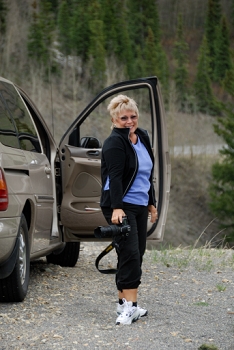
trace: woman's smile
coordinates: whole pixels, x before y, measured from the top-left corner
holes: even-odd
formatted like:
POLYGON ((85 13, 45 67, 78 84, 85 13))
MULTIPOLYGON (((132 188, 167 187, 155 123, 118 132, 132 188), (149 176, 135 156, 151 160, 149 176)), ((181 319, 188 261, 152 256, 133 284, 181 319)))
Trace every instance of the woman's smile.
POLYGON ((115 126, 118 128, 128 128, 130 129, 130 133, 134 133, 136 130, 138 126, 138 117, 134 111, 130 110, 124 110, 120 112, 118 116, 114 121, 115 126))

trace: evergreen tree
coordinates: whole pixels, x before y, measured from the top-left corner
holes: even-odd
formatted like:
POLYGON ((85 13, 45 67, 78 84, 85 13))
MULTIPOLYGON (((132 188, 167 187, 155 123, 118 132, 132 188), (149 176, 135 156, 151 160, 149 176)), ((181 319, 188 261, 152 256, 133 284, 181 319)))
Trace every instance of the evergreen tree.
MULTIPOLYGON (((1 54, 4 50, 4 46, 5 40, 7 40, 6 36, 4 35, 6 32, 6 22, 7 8, 4 0, 0 0, 0 52, 1 54)), ((4 66, 2 60, 2 56, 0 56, 1 67, 1 71, 4 71, 4 66)))
POLYGON ((36 61, 41 63, 45 63, 47 60, 47 49, 44 42, 43 37, 43 29, 40 22, 39 17, 36 13, 37 12, 34 12, 33 17, 33 21, 31 25, 29 30, 28 43, 28 51, 29 57, 30 57, 36 61))
POLYGON ((52 11, 51 2, 48 0, 40 0, 40 20, 41 26, 43 30, 43 39, 46 46, 49 51, 51 47, 54 39, 55 23, 55 15, 52 11))
POLYGON ((159 79, 162 85, 164 94, 165 102, 167 101, 168 89, 169 70, 168 67, 167 58, 163 49, 160 42, 155 42, 155 40, 153 32, 151 28, 149 26, 148 31, 148 35, 146 39, 146 42, 144 52, 144 74, 145 76, 149 76, 156 75, 159 79))
POLYGON ((209 69, 210 65, 208 52, 207 41, 206 37, 204 35, 203 41, 201 46, 198 60, 197 71, 196 77, 194 85, 194 90, 197 103, 197 107, 200 112, 209 114, 214 115, 219 112, 218 104, 215 99, 212 89, 209 74, 209 69))
POLYGON ((57 13, 59 4, 59 0, 48 0, 51 4, 51 10, 52 12, 57 13))
POLYGON ((131 64, 132 70, 132 76, 129 77, 134 78, 138 78, 147 75, 145 66, 146 64, 146 60, 144 56, 144 53, 139 45, 136 45, 135 48, 135 57, 132 61, 132 66, 131 64))
POLYGON ((220 23, 222 15, 221 8, 220 0, 209 0, 208 3, 208 10, 206 20, 205 30, 205 34, 207 39, 208 50, 208 54, 210 58, 209 67, 210 67, 209 74, 212 79, 213 79, 215 66, 216 56, 216 43, 217 33, 220 23))
MULTIPOLYGON (((120 1, 105 0, 101 0, 101 5, 103 12, 103 27, 105 39, 105 46, 107 54, 110 56, 114 54, 118 54, 120 50, 119 44, 118 41, 118 31, 122 29, 121 28, 119 21, 118 10, 118 6, 122 5, 120 1)), ((119 11, 121 14, 121 10, 125 10, 119 7, 119 11)))
POLYGON ((234 112, 233 105, 225 107, 225 117, 218 119, 219 124, 215 124, 215 132, 222 137, 226 145, 220 152, 222 156, 222 160, 214 164, 212 168, 212 181, 209 190, 211 199, 210 206, 212 211, 220 220, 222 227, 228 228, 227 235, 227 240, 234 242, 234 112))
POLYGON ((68 4, 66 0, 63 0, 59 8, 58 15, 58 31, 60 48, 63 53, 67 56, 71 53, 71 33, 70 35, 71 28, 70 30, 71 24, 71 16, 69 12, 69 8, 68 4))
POLYGON ((115 56, 120 63, 124 64, 126 68, 125 71, 126 76, 132 77, 133 73, 132 65, 133 63, 133 56, 131 48, 131 43, 129 35, 128 26, 128 18, 125 4, 125 0, 118 0, 114 1, 110 0, 101 0, 102 7, 103 13, 103 19, 105 42, 105 48, 108 56, 115 56))
MULTIPOLYGON (((142 60, 138 60, 138 65, 141 61, 144 66, 141 70, 146 70, 146 73, 150 71, 149 66, 154 64, 150 64, 149 59, 150 61, 149 47, 155 46, 154 47, 153 51, 157 50, 157 66, 156 71, 158 72, 158 76, 164 88, 164 90, 168 90, 168 84, 169 72, 167 58, 165 53, 161 44, 161 38, 160 27, 157 4, 156 0, 128 0, 127 5, 129 10, 128 14, 129 24, 129 31, 130 39, 132 43, 132 50, 134 57, 137 57, 137 51, 142 50, 144 56, 146 54, 145 60, 148 61, 144 64, 142 60)), ((139 69, 134 72, 135 77, 139 75, 139 69)), ((152 52, 152 60, 155 60, 154 55, 156 54, 152 52)))
POLYGON ((133 52, 131 48, 131 42, 128 31, 127 22, 122 17, 122 22, 121 31, 119 31, 118 36, 118 40, 119 44, 121 41, 121 45, 119 45, 120 49, 121 50, 117 53, 120 60, 120 62, 125 63, 126 68, 125 72, 127 78, 135 78, 134 74, 133 65, 134 57, 133 52))
POLYGON ((158 77, 162 85, 162 89, 165 106, 167 107, 169 98, 169 67, 167 57, 165 52, 160 42, 156 45, 158 63, 157 74, 158 77))
POLYGON ((93 15, 93 19, 89 21, 90 35, 89 57, 91 66, 91 87, 98 91, 104 87, 106 66, 105 65, 105 56, 106 54, 104 46, 103 22, 99 19, 100 17, 100 6, 98 2, 94 0, 91 6, 91 11, 93 15))
POLYGON ((90 40, 90 28, 89 23, 91 16, 89 9, 90 1, 88 0, 80 0, 75 2, 72 15, 70 33, 71 31, 71 42, 72 52, 78 56, 80 56, 85 63, 88 60, 90 40))
POLYGON ((211 200, 210 206, 215 215, 220 219, 222 229, 223 228, 228 228, 227 232, 228 240, 234 242, 234 106, 233 102, 234 98, 234 67, 232 66, 226 73, 225 79, 223 81, 223 86, 230 96, 233 103, 227 103, 223 105, 224 115, 223 117, 218 119, 218 123, 214 127, 216 133, 223 138, 223 140, 226 146, 220 152, 222 156, 222 160, 214 164, 212 168, 212 181, 209 189, 211 200))
POLYGON ((142 2, 141 0, 143 11, 143 23, 144 37, 148 35, 148 28, 149 26, 152 30, 154 37, 154 39, 156 43, 160 42, 161 38, 160 25, 157 3, 155 0, 143 0, 142 2))
POLYGON ((234 96, 234 66, 232 65, 231 69, 226 72, 225 77, 223 81, 223 86, 226 91, 232 96, 234 96))
POLYGON ((231 20, 233 27, 234 25, 234 0, 232 0, 231 9, 231 20))
POLYGON ((148 30, 148 34, 146 39, 145 50, 145 56, 144 54, 145 60, 145 76, 157 75, 158 72, 160 74, 158 64, 159 66, 158 54, 156 46, 152 29, 149 26, 148 30))
POLYGON ((148 27, 150 27, 153 33, 155 42, 160 42, 161 38, 159 18, 157 4, 156 0, 127 0, 128 13, 129 29, 131 39, 134 45, 140 45, 141 48, 144 49, 146 37, 148 36, 148 27))
MULTIPOLYGON (((140 47, 142 50, 144 47, 144 41, 148 34, 148 31, 144 31, 144 25, 145 21, 143 11, 143 6, 142 1, 138 0, 127 0, 128 17, 128 21, 129 33, 132 44, 132 48, 140 47)), ((135 50, 134 52, 134 57, 135 55, 135 50)), ((148 25, 147 28, 148 30, 148 25)))
POLYGON ((215 60, 214 75, 213 73, 214 80, 218 82, 223 80, 227 71, 231 70, 231 53, 230 48, 229 31, 228 31, 226 18, 223 15, 222 19, 221 24, 217 33, 215 52, 216 62, 215 60))
POLYGON ((45 69, 51 66, 51 62, 50 58, 51 54, 51 48, 53 40, 53 33, 55 28, 54 15, 51 10, 51 3, 46 0, 41 0, 40 5, 39 13, 33 12, 33 20, 31 25, 29 29, 28 42, 28 51, 29 57, 31 57, 34 61, 43 65, 45 69))
POLYGON ((184 38, 184 31, 181 13, 178 18, 177 33, 176 41, 174 45, 174 56, 176 63, 176 67, 174 77, 175 81, 176 93, 176 100, 180 111, 185 111, 188 99, 188 76, 187 63, 188 59, 187 56, 188 46, 184 38))
POLYGON ((1 34, 5 34, 6 28, 6 20, 7 8, 4 0, 0 0, 0 32, 1 34))

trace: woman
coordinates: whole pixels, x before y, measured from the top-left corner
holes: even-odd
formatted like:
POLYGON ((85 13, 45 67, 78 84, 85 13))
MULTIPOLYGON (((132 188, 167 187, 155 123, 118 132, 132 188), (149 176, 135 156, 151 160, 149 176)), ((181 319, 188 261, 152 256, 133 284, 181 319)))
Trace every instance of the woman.
POLYGON ((126 240, 121 242, 118 252, 118 271, 116 275, 116 283, 118 291, 119 303, 117 306, 117 315, 116 324, 130 324, 143 316, 147 315, 148 311, 142 308, 137 305, 137 295, 138 287, 141 282, 141 265, 146 246, 147 226, 148 213, 151 213, 151 222, 154 223, 157 218, 156 202, 152 180, 153 176, 153 155, 148 134, 145 130, 138 128, 138 122, 139 114, 136 102, 127 96, 123 95, 119 95, 112 99, 108 107, 111 116, 112 124, 112 133, 104 142, 102 153, 102 188, 101 205, 102 211, 106 219, 109 224, 118 224, 122 223, 123 217, 127 216, 131 231, 126 240))

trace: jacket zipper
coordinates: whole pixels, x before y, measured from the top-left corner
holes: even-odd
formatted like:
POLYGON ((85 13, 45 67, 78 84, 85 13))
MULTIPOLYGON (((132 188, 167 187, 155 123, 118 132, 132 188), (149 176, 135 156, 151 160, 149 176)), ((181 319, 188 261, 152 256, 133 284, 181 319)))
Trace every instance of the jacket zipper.
POLYGON ((138 160, 136 152, 129 139, 128 142, 129 142, 131 147, 132 147, 135 157, 136 165, 135 170, 132 177, 129 182, 129 183, 124 192, 122 197, 123 199, 128 190, 130 186, 133 182, 133 180, 138 169, 138 160))

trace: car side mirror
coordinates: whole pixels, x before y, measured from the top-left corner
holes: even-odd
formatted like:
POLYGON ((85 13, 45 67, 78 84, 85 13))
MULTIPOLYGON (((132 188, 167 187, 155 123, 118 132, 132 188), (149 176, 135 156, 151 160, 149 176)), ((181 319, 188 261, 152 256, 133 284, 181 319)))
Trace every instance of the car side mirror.
POLYGON ((82 137, 80 141, 80 146, 84 148, 101 148, 102 146, 101 142, 97 139, 97 138, 88 136, 86 137, 82 137))

